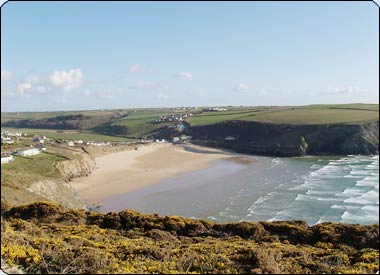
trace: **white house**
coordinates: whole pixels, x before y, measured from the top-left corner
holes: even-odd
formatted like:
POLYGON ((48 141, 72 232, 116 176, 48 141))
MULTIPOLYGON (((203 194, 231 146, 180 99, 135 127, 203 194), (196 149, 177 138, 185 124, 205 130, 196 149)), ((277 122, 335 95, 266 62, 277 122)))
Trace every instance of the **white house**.
POLYGON ((180 138, 178 137, 173 137, 173 142, 179 142, 180 140, 180 138))
POLYGON ((73 141, 69 141, 68 140, 67 145, 72 147, 73 145, 74 147, 74 142, 73 141))
POLYGON ((6 163, 8 163, 14 160, 14 157, 11 155, 7 156, 2 156, 1 159, 1 164, 6 163))
POLYGON ((36 148, 29 148, 31 149, 18 150, 16 153, 16 155, 23 156, 30 156, 39 154, 41 152, 40 149, 36 148))
POLYGON ((224 139, 227 141, 237 140, 236 139, 236 137, 232 136, 228 136, 224 139))

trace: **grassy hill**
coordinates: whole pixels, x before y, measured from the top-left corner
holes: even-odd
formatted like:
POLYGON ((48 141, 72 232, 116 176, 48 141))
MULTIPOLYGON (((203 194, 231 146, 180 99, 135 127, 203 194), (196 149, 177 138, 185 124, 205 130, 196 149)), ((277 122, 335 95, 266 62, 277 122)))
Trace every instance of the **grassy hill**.
POLYGON ((91 131, 66 130, 41 129, 25 128, 17 128, 3 127, 0 129, 12 132, 19 132, 26 133, 32 135, 42 135, 52 139, 59 139, 76 140, 80 139, 84 141, 105 141, 103 142, 112 141, 116 141, 114 142, 123 141, 129 141, 134 140, 125 137, 109 135, 99 134, 94 133, 91 131))
MULTIPOLYGON (((126 140, 120 137, 138 138, 144 136, 150 136, 158 133, 170 123, 164 123, 156 124, 152 122, 158 117, 173 114, 185 113, 190 111, 173 108, 162 108, 160 109, 107 110, 66 112, 20 113, 2 113, 1 120, 3 126, 22 128, 23 131, 41 134, 54 138, 60 137, 70 139, 117 141, 126 140), (62 129, 58 127, 68 127, 68 129, 62 129), (32 124, 34 130, 30 130, 32 124), (63 132, 57 130, 65 130, 63 132)), ((195 115, 187 120, 191 126, 197 126, 210 125, 230 120, 251 121, 280 124, 305 125, 344 124, 361 124, 371 121, 379 121, 379 104, 339 104, 337 105, 316 105, 292 107, 234 107, 230 106, 227 111, 213 112, 201 112, 202 108, 192 110, 195 115)))
POLYGON ((343 104, 341 105, 314 105, 298 107, 276 108, 254 108, 240 112, 236 111, 229 111, 210 113, 205 113, 192 117, 189 121, 192 126, 208 125, 230 120, 254 121, 281 124, 313 125, 326 124, 358 124, 379 119, 379 104, 343 104))

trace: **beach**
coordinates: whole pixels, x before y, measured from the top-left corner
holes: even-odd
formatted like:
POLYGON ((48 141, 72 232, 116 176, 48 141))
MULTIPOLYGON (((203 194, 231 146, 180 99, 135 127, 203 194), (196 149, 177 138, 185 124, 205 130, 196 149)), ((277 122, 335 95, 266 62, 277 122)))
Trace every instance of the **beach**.
POLYGON ((90 204, 95 204, 108 197, 119 194, 124 194, 142 188, 146 187, 165 179, 184 173, 204 169, 210 166, 214 160, 231 158, 231 153, 217 149, 203 147, 189 144, 183 145, 175 145, 167 143, 153 144, 140 147, 136 150, 123 151, 102 156, 96 158, 96 168, 88 177, 78 178, 73 181, 72 185, 76 190, 81 198, 90 204))

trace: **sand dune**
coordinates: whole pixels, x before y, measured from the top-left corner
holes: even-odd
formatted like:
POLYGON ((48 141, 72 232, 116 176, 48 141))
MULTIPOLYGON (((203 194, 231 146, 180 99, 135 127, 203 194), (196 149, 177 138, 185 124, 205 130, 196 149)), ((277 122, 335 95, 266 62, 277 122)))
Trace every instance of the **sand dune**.
POLYGON ((220 150, 191 145, 153 144, 141 147, 137 150, 118 152, 96 158, 97 167, 90 176, 83 178, 79 178, 73 181, 73 186, 82 198, 88 203, 95 203, 113 195, 126 193, 158 182, 163 179, 175 176, 179 174, 206 168, 210 165, 212 161, 229 157, 230 153, 220 150))

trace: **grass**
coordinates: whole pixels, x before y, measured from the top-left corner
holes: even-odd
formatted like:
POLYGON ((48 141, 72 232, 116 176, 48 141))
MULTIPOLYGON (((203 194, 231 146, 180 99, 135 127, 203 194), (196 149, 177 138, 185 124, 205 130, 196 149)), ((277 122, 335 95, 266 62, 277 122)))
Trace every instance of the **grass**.
POLYGON ((117 110, 103 110, 105 111, 97 110, 87 110, 83 111, 68 111, 46 112, 13 112, 1 113, 1 122, 3 122, 11 120, 32 119, 39 119, 50 118, 59 116, 74 115, 87 115, 91 116, 98 115, 102 116, 103 115, 110 115, 114 114, 117 110))
MULTIPOLYGON (((264 122, 280 124, 293 124, 308 125, 345 123, 352 124, 358 124, 379 119, 379 104, 357 104, 313 105, 298 107, 238 107, 228 106, 228 111, 216 112, 206 112, 195 115, 187 120, 192 126, 197 126, 208 125, 231 120, 238 120, 264 122)), ((161 109, 145 109, 123 110, 123 114, 129 114, 118 118, 114 118, 108 123, 103 123, 106 116, 110 117, 119 110, 60 112, 24 113, 2 113, 2 122, 13 119, 37 119, 57 116, 60 115, 74 115, 81 114, 93 117, 89 120, 89 124, 100 123, 91 129, 84 132, 69 130, 60 131, 54 130, 20 128, 18 130, 29 133, 44 135, 51 138, 75 139, 103 141, 127 141, 131 138, 136 138, 151 134, 170 123, 153 124, 153 120, 161 116, 177 113, 186 113, 190 110, 181 110, 165 108, 161 109), (111 127, 116 127, 120 132, 117 137, 104 134, 104 132, 115 132, 111 127)))
POLYGON ((236 120, 253 121, 280 124, 316 125, 321 124, 335 124, 339 123, 350 124, 358 124, 372 121, 379 120, 379 104, 343 104, 341 105, 313 105, 300 107, 274 108, 269 108, 265 109, 261 108, 251 109, 247 111, 232 111, 209 113, 205 113, 192 117, 189 121, 192 126, 208 125, 230 120, 236 120))
POLYGON ((197 126, 213 124, 229 120, 236 120, 243 119, 250 116, 251 115, 256 115, 256 114, 264 111, 268 109, 260 108, 251 108, 253 109, 245 110, 233 110, 229 111, 211 112, 206 112, 192 117, 187 121, 193 126, 197 126))
POLYGON ((117 120, 110 125, 115 126, 121 126, 126 127, 126 136, 133 137, 138 137, 143 136, 169 124, 170 123, 166 123, 154 124, 153 121, 161 116, 165 116, 174 113, 183 113, 184 111, 180 112, 176 112, 165 109, 160 110, 142 110, 134 112, 127 116, 117 120))
POLYGON ((20 128, 9 128, 5 127, 0 130, 5 130, 13 132, 20 132, 29 134, 34 135, 43 135, 49 138, 54 139, 80 140, 79 139, 86 141, 116 141, 114 142, 123 141, 130 141, 131 139, 124 137, 119 137, 107 135, 97 134, 89 132, 81 132, 73 130, 58 130, 42 129, 20 128))
POLYGON ((15 160, 7 164, 2 164, 1 168, 2 174, 7 175, 11 177, 16 174, 14 172, 16 171, 21 174, 28 175, 32 174, 45 177, 60 177, 58 170, 56 168, 56 164, 60 161, 67 159, 54 153, 43 152, 37 155, 25 157, 18 156, 14 156, 15 160))
POLYGON ((314 125, 323 124, 336 124, 340 123, 347 124, 358 124, 379 119, 379 113, 372 110, 364 110, 337 108, 295 108, 293 109, 285 110, 268 113, 250 117, 243 118, 244 120, 266 122, 280 124, 314 125))

